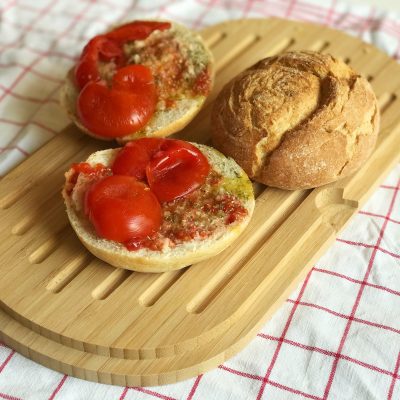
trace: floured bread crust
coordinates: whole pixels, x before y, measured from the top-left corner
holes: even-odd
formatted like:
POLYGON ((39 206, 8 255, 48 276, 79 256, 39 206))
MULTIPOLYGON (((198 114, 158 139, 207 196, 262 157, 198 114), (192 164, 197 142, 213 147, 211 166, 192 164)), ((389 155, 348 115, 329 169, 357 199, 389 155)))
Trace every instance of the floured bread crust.
POLYGON ((252 179, 268 185, 286 189, 310 188, 326 184, 346 176, 358 169, 371 153, 375 145, 379 127, 379 113, 376 98, 368 81, 343 62, 329 55, 306 51, 286 53, 262 60, 240 74, 225 86, 216 100, 212 114, 212 133, 214 146, 226 155, 233 157, 252 179))

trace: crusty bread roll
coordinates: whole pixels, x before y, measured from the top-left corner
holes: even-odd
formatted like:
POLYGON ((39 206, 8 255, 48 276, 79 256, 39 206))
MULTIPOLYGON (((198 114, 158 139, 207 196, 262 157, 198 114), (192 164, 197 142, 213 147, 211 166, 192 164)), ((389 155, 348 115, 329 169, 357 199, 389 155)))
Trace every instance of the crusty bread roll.
POLYGON ((376 98, 369 82, 343 62, 331 56, 314 52, 303 51, 286 53, 262 60, 240 74, 227 84, 216 99, 212 114, 212 134, 214 146, 226 155, 233 157, 252 179, 271 186, 291 190, 315 187, 329 183, 346 176, 358 169, 372 152, 376 141, 380 118, 376 98))
MULTIPOLYGON (((212 169, 223 176, 217 195, 229 194, 239 199, 241 204, 248 213, 242 219, 218 229, 210 236, 204 239, 200 237, 178 244, 172 248, 167 244, 160 252, 144 248, 130 252, 123 244, 98 237, 92 225, 82 211, 84 194, 88 187, 87 181, 79 176, 77 182, 73 186, 72 193, 70 179, 74 173, 73 168, 66 172, 66 183, 62 192, 70 222, 77 235, 86 248, 97 257, 114 266, 141 272, 162 272, 179 269, 208 258, 215 255, 223 250, 233 242, 242 232, 250 220, 255 204, 253 189, 250 181, 244 172, 233 159, 227 158, 217 151, 209 147, 193 143, 198 147, 207 158, 212 169)), ((85 161, 92 166, 100 163, 106 166, 111 165, 119 149, 109 149, 94 153, 85 161)), ((200 211, 192 207, 188 212, 195 212, 200 211)))
MULTIPOLYGON (((161 40, 172 38, 177 42, 187 65, 185 79, 189 82, 193 82, 203 70, 207 70, 211 80, 211 88, 214 80, 213 55, 198 34, 175 22, 171 22, 171 28, 164 31, 154 31, 146 40, 132 42, 132 45, 125 45, 124 49, 129 59, 138 63, 144 63, 139 55, 142 49, 148 46, 156 47, 161 40)), ((164 99, 159 101, 155 112, 148 124, 141 130, 128 135, 116 138, 117 142, 122 144, 143 137, 165 137, 182 129, 191 121, 201 108, 207 96, 203 95, 193 96, 183 92, 174 99, 174 106, 166 105, 164 99)), ((60 94, 60 101, 61 105, 78 128, 87 134, 101 140, 114 140, 111 138, 97 135, 86 128, 79 119, 76 107, 79 91, 75 83, 74 66, 68 73, 60 94)), ((161 63, 170 62, 168 49, 158 58, 161 63)), ((172 78, 172 74, 176 72, 166 70, 163 72, 172 78)), ((143 64, 151 68, 151 60, 143 64)), ((174 68, 173 63, 170 68, 174 68)), ((180 68, 177 64, 175 68, 180 68)))

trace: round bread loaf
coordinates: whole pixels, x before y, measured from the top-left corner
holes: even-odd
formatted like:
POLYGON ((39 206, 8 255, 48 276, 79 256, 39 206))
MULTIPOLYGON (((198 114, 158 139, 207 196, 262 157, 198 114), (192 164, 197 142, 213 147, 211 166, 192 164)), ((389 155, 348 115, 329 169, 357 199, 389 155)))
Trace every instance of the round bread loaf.
POLYGON ((314 52, 303 51, 286 53, 273 57, 263 59, 237 76, 225 86, 215 101, 212 114, 212 134, 214 146, 227 156, 232 156, 253 180, 272 186, 291 190, 321 186, 346 176, 357 170, 370 155, 376 142, 380 118, 376 98, 368 81, 343 62, 331 56, 314 52))

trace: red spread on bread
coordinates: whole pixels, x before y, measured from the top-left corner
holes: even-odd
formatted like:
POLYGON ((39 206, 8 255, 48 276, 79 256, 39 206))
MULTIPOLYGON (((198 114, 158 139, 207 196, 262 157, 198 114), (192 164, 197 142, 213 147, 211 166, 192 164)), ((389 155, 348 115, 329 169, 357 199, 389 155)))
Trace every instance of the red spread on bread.
POLYGON ((178 140, 154 138, 145 138, 129 143, 118 152, 110 168, 98 163, 94 168, 87 163, 75 164, 67 182, 67 194, 71 195, 75 183, 85 188, 83 195, 83 212, 91 223, 99 237, 123 243, 128 250, 137 250, 143 248, 154 250, 162 250, 165 246, 174 247, 178 244, 195 239, 203 239, 233 223, 242 219, 247 215, 247 211, 240 200, 234 196, 220 190, 222 175, 211 169, 206 157, 198 148, 189 143, 178 140), (76 174, 82 174, 81 180, 77 182, 76 174))
POLYGON ((207 69, 203 69, 198 75, 194 83, 193 87, 193 91, 198 94, 204 95, 204 96, 208 95, 211 85, 211 78, 209 73, 207 69))
POLYGON ((227 194, 218 194, 219 185, 222 178, 217 172, 211 171, 203 185, 191 193, 187 195, 170 202, 162 203, 163 219, 160 229, 152 235, 140 240, 134 239, 124 244, 130 250, 137 250, 143 248, 148 248, 152 250, 161 250, 167 245, 171 248, 182 243, 197 239, 205 239, 211 236, 219 230, 223 230, 229 225, 244 218, 248 212, 239 199, 234 196, 227 194))
POLYGON ((72 195, 71 194, 79 176, 82 172, 82 174, 94 176, 98 178, 105 175, 109 169, 102 164, 99 163, 93 166, 86 162, 82 162, 80 163, 72 163, 70 171, 73 172, 69 174, 66 185, 66 191, 68 195, 72 195))
POLYGON ((194 72, 189 57, 197 57, 191 53, 191 49, 182 50, 182 45, 170 30, 168 30, 159 35, 154 35, 143 41, 134 42, 126 45, 126 49, 133 54, 130 59, 133 62, 142 64, 150 68, 154 76, 157 77, 156 81, 159 100, 165 104, 165 107, 173 107, 176 99, 182 96, 191 97, 200 96, 207 96, 211 88, 211 78, 209 70, 207 66, 200 71, 194 72))

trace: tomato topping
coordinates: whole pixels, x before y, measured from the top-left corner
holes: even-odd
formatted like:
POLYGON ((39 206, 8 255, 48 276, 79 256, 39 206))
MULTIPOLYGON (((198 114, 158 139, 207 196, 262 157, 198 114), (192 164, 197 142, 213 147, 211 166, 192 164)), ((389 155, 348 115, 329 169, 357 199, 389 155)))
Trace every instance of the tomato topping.
POLYGON ((122 55, 122 50, 115 42, 110 39, 105 35, 98 35, 91 39, 88 43, 83 50, 81 58, 94 58, 99 59, 103 61, 108 61, 113 59, 122 55))
POLYGON ((106 239, 117 241, 122 243, 127 242, 135 238, 144 238, 156 232, 160 227, 162 219, 161 207, 157 199, 150 189, 144 184, 132 177, 126 176, 113 175, 102 179, 96 182, 90 187, 85 196, 85 212, 92 223, 98 235, 106 239))
POLYGON ((148 184, 159 200, 163 202, 170 201, 183 196, 193 191, 204 183, 207 176, 210 171, 210 166, 207 159, 199 149, 189 143, 178 140, 166 140, 158 153, 155 154, 146 168, 146 173, 148 184))
POLYGON ((114 76, 111 89, 108 87, 104 81, 90 82, 83 88, 78 97, 77 108, 79 117, 84 125, 92 132, 98 135, 112 138, 131 134, 143 128, 148 122, 152 116, 155 110, 157 101, 156 91, 151 72, 147 67, 140 65, 130 65, 118 70, 114 76))
POLYGON ((98 66, 98 61, 109 61, 113 60, 118 67, 122 66, 123 62, 125 62, 125 58, 122 47, 125 42, 135 40, 142 40, 146 38, 155 30, 165 30, 170 28, 171 24, 166 22, 146 21, 135 21, 117 28, 106 34, 96 36, 87 43, 83 50, 78 64, 75 69, 75 80, 80 90, 89 82, 99 80, 100 76, 98 66))
POLYGON ((146 180, 146 167, 152 158, 160 149, 165 140, 166 139, 154 138, 142 138, 128 143, 119 152, 116 157, 111 168, 114 175, 115 174, 132 176, 140 180, 146 180))
POLYGON ((69 196, 71 194, 80 174, 82 173, 88 175, 95 175, 99 176, 109 170, 104 164, 98 163, 94 166, 92 166, 86 162, 79 163, 74 163, 70 166, 73 171, 73 174, 69 176, 68 181, 66 187, 66 192, 69 196))
POLYGON ((167 22, 155 21, 135 21, 121 26, 106 34, 107 37, 121 43, 134 40, 143 40, 147 38, 153 31, 158 30, 162 31, 170 28, 171 24, 167 22))
POLYGON ((151 95, 155 96, 155 91, 153 79, 153 76, 150 69, 143 65, 138 64, 138 65, 133 64, 124 67, 118 70, 114 76, 112 84, 114 88, 119 90, 134 91, 140 92, 145 95, 151 95))
POLYGON ((73 163, 71 166, 75 173, 91 174, 99 172, 107 168, 104 164, 98 163, 93 166, 86 162, 81 162, 79 163, 73 163))
POLYGON ((171 201, 177 198, 185 195, 191 192, 203 184, 210 170, 208 160, 198 148, 186 142, 172 139, 150 138, 142 138, 128 144, 119 152, 114 161, 112 168, 113 174, 128 175, 133 176, 140 180, 147 180, 150 187, 160 201, 171 201))
POLYGON ((80 58, 80 60, 75 69, 75 76, 76 82, 81 90, 88 82, 100 80, 100 76, 98 68, 98 64, 99 60, 104 61, 109 61, 114 60, 118 65, 122 62, 124 58, 122 50, 115 42, 102 35, 98 35, 89 41, 85 47, 80 58))
POLYGON ((100 79, 100 75, 97 66, 97 60, 90 58, 85 58, 80 60, 75 69, 75 79, 78 86, 81 90, 89 81, 96 81, 100 79))

